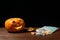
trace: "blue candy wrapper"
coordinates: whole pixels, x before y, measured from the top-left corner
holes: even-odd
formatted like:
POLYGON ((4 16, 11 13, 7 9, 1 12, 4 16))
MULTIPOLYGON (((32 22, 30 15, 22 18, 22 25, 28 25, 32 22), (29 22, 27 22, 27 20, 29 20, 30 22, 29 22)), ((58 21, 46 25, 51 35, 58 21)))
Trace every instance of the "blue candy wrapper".
POLYGON ((46 35, 51 34, 57 30, 59 29, 57 27, 49 26, 43 26, 43 27, 36 29, 36 35, 46 35))
POLYGON ((56 31, 57 30, 59 29, 57 27, 49 26, 44 26, 41 28, 44 28, 45 30, 45 28, 49 30, 51 30, 52 33, 56 31))

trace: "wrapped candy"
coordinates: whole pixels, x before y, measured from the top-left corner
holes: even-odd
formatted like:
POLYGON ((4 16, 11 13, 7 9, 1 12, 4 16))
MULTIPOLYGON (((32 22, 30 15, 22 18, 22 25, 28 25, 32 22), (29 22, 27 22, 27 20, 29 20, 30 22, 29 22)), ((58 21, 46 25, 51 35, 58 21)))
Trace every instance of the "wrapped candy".
POLYGON ((51 34, 57 30, 59 29, 57 27, 49 26, 43 26, 43 27, 36 29, 36 35, 44 35, 42 36, 46 35, 51 34))

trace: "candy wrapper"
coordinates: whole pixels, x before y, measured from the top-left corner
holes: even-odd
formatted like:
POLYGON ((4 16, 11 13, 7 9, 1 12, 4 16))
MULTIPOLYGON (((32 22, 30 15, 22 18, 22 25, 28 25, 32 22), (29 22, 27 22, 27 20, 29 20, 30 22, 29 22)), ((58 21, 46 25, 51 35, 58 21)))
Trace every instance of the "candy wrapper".
POLYGON ((58 31, 58 28, 57 27, 49 26, 44 26, 40 28, 37 28, 36 31, 36 35, 44 35, 42 36, 54 33, 57 29, 58 31))

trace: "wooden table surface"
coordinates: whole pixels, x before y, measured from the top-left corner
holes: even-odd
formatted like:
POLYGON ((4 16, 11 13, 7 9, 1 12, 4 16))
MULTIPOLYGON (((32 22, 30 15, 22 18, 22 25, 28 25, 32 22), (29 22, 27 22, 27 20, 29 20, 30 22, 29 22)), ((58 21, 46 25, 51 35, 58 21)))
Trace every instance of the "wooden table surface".
POLYGON ((14 33, 8 33, 4 28, 0 28, 0 40, 60 40, 60 29, 54 33, 50 35, 44 36, 31 35, 30 32, 26 32, 14 33))

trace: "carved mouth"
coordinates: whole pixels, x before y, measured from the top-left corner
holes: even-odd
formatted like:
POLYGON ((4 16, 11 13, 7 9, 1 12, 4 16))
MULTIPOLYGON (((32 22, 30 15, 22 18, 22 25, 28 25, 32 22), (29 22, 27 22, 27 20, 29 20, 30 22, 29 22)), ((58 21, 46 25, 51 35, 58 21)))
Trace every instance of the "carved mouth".
POLYGON ((17 29, 17 30, 22 28, 22 24, 21 26, 15 28, 17 29))

